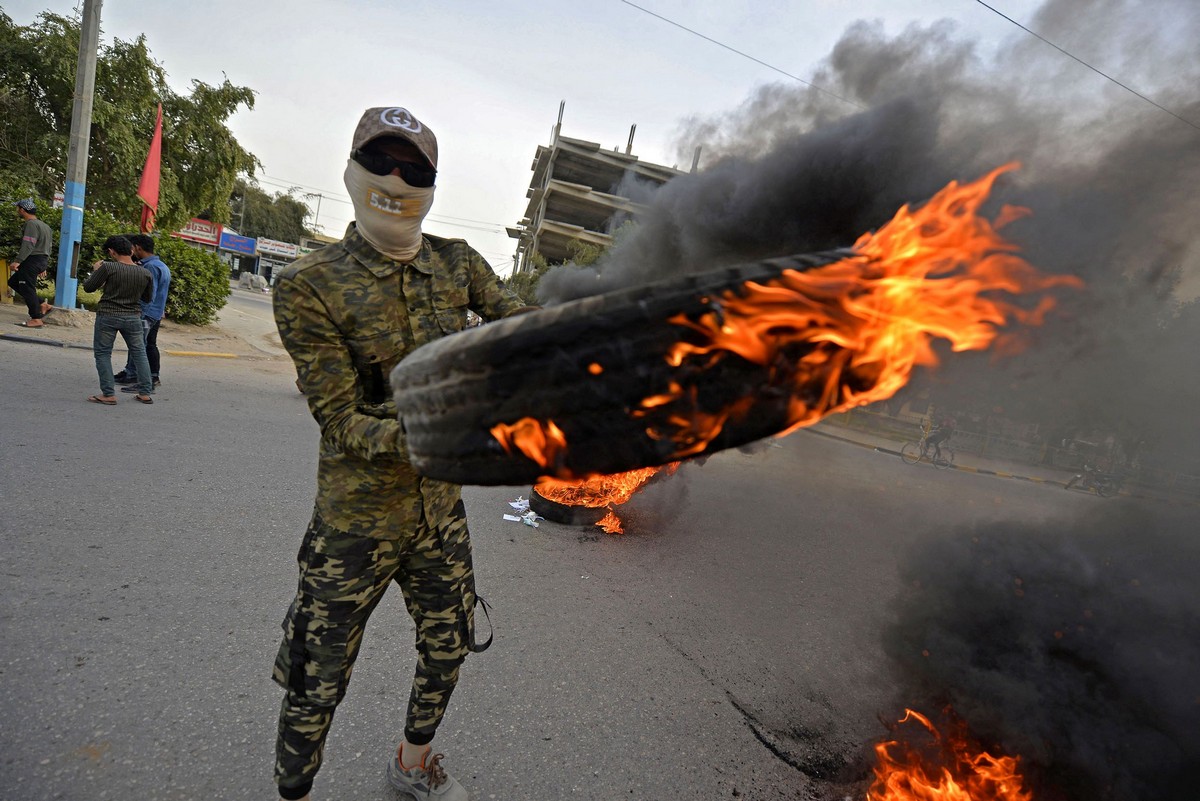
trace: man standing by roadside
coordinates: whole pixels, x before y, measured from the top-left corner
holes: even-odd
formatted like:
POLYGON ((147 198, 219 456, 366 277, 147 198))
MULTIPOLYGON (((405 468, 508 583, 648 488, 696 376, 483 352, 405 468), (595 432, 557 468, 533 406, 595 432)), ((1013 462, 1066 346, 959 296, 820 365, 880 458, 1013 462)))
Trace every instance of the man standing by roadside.
POLYGON ((431 746, 468 651, 484 649, 474 638, 475 585, 465 510, 458 486, 419 477, 408 460, 404 434, 388 384, 390 370, 412 349, 466 327, 468 308, 491 320, 521 312, 523 305, 467 242, 422 234, 421 223, 432 205, 438 156, 435 134, 404 108, 369 108, 358 122, 344 179, 356 214, 343 240, 290 264, 275 281, 274 308, 281 339, 296 365, 300 387, 322 432, 315 509, 299 553, 300 584, 284 621, 284 635, 272 678, 286 690, 279 721, 275 777, 282 799, 308 798, 335 710, 344 695, 369 617, 392 582, 398 584, 416 628, 417 658, 402 735, 385 773, 391 786, 417 800, 467 801, 467 790, 445 771, 431 746))
MULTIPOLYGON (((151 302, 141 304, 142 323, 147 357, 154 387, 160 386, 160 354, 157 344, 157 335, 163 318, 171 280, 170 270, 154 252, 155 246, 153 238, 145 234, 137 234, 129 237, 133 248, 133 259, 150 273, 153 281, 154 293, 151 302)), ((124 385, 121 392, 138 393, 136 370, 131 353, 124 369, 114 377, 115 383, 124 385)))
POLYGON ((104 405, 115 405, 117 400, 114 394, 115 383, 112 371, 111 355, 117 332, 121 334, 127 346, 138 376, 138 392, 134 399, 145 404, 151 404, 152 380, 145 350, 140 303, 149 303, 153 297, 153 282, 150 272, 135 264, 132 258, 132 244, 125 236, 112 236, 105 241, 103 248, 109 260, 97 261, 83 286, 85 291, 92 292, 104 288, 95 317, 93 347, 101 394, 89 396, 87 401, 104 405))
POLYGON ((31 328, 44 326, 43 318, 52 308, 51 304, 41 301, 37 294, 37 281, 39 276, 46 272, 53 239, 49 226, 37 218, 35 202, 31 199, 24 199, 16 202, 18 216, 22 220, 21 241, 17 255, 9 265, 12 274, 8 281, 8 286, 21 296, 27 306, 30 319, 18 325, 31 328))

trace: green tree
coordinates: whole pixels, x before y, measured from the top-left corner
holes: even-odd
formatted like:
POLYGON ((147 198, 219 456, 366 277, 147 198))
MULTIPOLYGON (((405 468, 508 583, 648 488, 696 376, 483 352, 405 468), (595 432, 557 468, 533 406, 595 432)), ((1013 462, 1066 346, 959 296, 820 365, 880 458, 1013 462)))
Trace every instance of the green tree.
POLYGON ((533 269, 515 273, 505 280, 506 285, 514 292, 528 305, 538 305, 537 288, 540 279, 550 267, 543 256, 539 253, 533 253, 529 259, 533 269))
POLYGON ((229 204, 233 210, 233 217, 240 234, 251 237, 264 237, 285 242, 298 243, 302 237, 311 236, 313 232, 305 226, 305 220, 310 212, 307 205, 288 193, 269 194, 251 181, 240 179, 236 182, 229 204))
MULTIPOLYGON (((537 287, 543 275, 553 267, 580 267, 592 265, 601 259, 611 246, 606 246, 588 243, 578 239, 569 241, 567 248, 571 258, 563 265, 551 264, 539 253, 532 254, 529 260, 534 269, 512 275, 506 282, 507 286, 529 305, 538 305, 537 287)), ((631 230, 634 223, 630 221, 621 226, 614 234, 614 240, 626 235, 631 230)))
MULTIPOLYGON (((154 127, 158 104, 163 104, 162 170, 157 228, 174 231, 190 218, 208 209, 214 222, 229 222, 228 199, 240 174, 252 175, 260 162, 239 144, 225 123, 240 107, 253 109, 254 91, 225 80, 218 86, 192 80, 190 95, 179 95, 166 84, 166 71, 153 59, 144 35, 130 41, 115 40, 99 47, 88 164, 87 206, 129 223, 139 220, 141 204, 135 193, 154 127)), ((0 180, 9 194, 50 196, 64 187, 80 27, 80 19, 45 12, 31 25, 19 26, 0 9, 0 180)))

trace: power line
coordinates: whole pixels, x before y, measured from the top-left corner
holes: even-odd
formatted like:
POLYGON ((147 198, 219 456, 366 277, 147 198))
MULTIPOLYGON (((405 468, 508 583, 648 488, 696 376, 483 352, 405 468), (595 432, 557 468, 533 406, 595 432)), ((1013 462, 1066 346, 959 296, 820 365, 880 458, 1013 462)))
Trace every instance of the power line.
POLYGON ((1200 126, 1170 110, 1088 63, 991 6, 981 0, 974 0, 979 4, 1067 56, 1082 65, 1148 103, 1195 129, 1200 130, 1200 126))
POLYGON ((620 0, 625 4, 718 46, 770 69, 848 104, 866 110, 864 106, 785 71, 751 55, 739 50, 663 16, 658 14, 627 0, 620 0))

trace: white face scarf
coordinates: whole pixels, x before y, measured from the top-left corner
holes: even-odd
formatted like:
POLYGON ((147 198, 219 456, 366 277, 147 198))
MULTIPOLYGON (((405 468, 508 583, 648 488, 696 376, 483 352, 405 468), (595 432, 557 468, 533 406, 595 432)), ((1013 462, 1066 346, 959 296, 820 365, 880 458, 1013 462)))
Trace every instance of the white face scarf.
POLYGON ((406 262, 416 256, 421 246, 421 222, 428 213, 433 201, 434 187, 422 188, 412 187, 397 175, 378 176, 372 173, 350 158, 344 177, 355 211, 356 228, 365 240, 381 253, 397 261, 406 262))

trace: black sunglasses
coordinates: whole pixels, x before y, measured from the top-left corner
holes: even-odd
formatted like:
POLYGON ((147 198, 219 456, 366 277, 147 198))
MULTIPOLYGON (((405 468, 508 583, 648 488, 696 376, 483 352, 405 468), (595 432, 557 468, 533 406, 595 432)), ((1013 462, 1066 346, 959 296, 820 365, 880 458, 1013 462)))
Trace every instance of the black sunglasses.
POLYGON ((423 165, 398 160, 391 156, 383 153, 354 149, 351 154, 351 158, 370 172, 376 175, 389 175, 395 170, 399 170, 400 177, 411 186, 419 188, 425 188, 434 186, 437 174, 435 170, 423 165))

